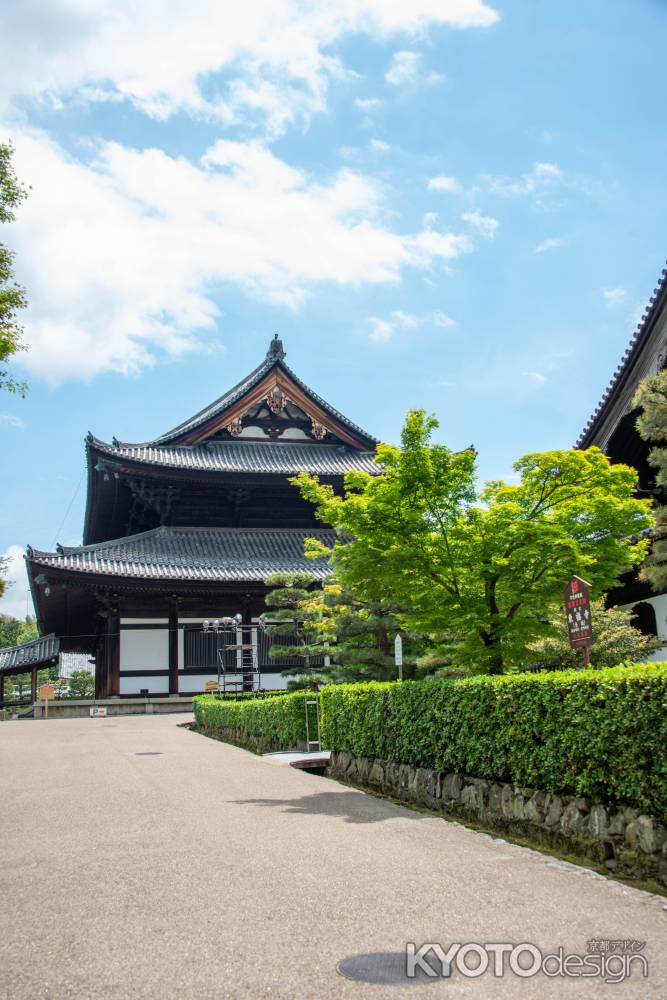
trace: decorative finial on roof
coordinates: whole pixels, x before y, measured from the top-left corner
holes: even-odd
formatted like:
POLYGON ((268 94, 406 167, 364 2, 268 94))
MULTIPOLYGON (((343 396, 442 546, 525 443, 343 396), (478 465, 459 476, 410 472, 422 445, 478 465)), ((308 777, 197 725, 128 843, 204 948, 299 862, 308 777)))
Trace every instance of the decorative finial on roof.
POLYGON ((275 334, 269 345, 269 349, 267 353, 267 360, 281 360, 285 358, 286 354, 283 348, 282 340, 280 340, 277 334, 275 334))

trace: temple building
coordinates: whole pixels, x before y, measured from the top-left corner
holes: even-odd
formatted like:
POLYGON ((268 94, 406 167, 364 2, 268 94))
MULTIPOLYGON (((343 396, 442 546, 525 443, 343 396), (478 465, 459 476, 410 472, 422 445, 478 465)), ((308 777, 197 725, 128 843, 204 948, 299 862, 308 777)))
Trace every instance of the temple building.
MULTIPOLYGON (((144 443, 104 442, 89 434, 86 440, 88 487, 82 545, 45 552, 28 547, 26 561, 40 631, 58 636, 61 650, 92 654, 96 662, 96 698, 183 695, 202 691, 218 675, 214 637, 202 631, 202 621, 240 614, 249 625, 265 610, 266 578, 276 571, 309 570, 321 579, 329 572, 326 562, 305 560, 303 539, 314 536, 332 544, 335 535, 317 522, 312 508, 288 479, 305 470, 341 491, 346 471, 378 472, 373 459, 376 440, 319 397, 287 366, 281 341, 275 337, 263 362, 241 382, 203 410, 156 439, 144 443)), ((282 671, 290 664, 273 662, 268 655, 268 641, 260 634, 258 656, 263 688, 286 686, 282 671)))
MULTIPOLYGON (((595 445, 602 449, 613 462, 620 462, 634 467, 639 474, 639 495, 665 502, 655 483, 656 470, 647 461, 651 446, 639 436, 635 424, 639 411, 633 407, 633 397, 642 379, 667 367, 667 269, 662 271, 661 278, 631 340, 599 404, 577 441, 576 447, 585 448, 595 445)), ((667 593, 655 594, 649 585, 638 580, 635 574, 628 574, 622 586, 609 593, 610 603, 634 610, 634 624, 644 632, 664 639, 665 646, 649 658, 661 662, 667 655, 667 593)))

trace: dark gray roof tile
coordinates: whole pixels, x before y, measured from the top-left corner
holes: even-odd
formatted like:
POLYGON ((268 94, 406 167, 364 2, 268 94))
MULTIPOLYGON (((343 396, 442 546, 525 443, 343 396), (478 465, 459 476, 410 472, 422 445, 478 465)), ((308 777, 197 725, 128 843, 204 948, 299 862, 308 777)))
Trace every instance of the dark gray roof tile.
POLYGON ((647 306, 642 315, 633 335, 629 346, 622 355, 621 363, 617 367, 600 400, 576 442, 574 448, 586 448, 590 446, 603 423, 607 411, 614 401, 618 392, 625 383, 651 332, 653 322, 657 317, 664 304, 667 293, 667 268, 662 270, 660 279, 647 306))
POLYGON ((43 663, 47 663, 58 656, 60 641, 54 634, 50 634, 30 642, 8 647, 0 648, 0 672, 15 671, 23 666, 26 670, 43 663))
POLYGON ((163 527, 124 538, 80 547, 64 547, 57 553, 29 550, 28 557, 32 563, 46 567, 90 574, 159 580, 182 580, 207 582, 262 581, 270 574, 279 571, 311 571, 319 580, 330 574, 326 560, 308 560, 304 555, 304 540, 313 536, 331 547, 337 537, 332 529, 260 529, 163 527))
POLYGON ((136 445, 117 442, 111 445, 91 436, 88 440, 90 445, 114 458, 125 459, 145 464, 193 471, 270 473, 293 475, 303 472, 326 476, 341 475, 351 471, 364 471, 376 475, 379 470, 373 459, 373 452, 360 452, 348 447, 320 444, 300 444, 271 442, 213 441, 194 446, 175 446, 148 444, 136 445))

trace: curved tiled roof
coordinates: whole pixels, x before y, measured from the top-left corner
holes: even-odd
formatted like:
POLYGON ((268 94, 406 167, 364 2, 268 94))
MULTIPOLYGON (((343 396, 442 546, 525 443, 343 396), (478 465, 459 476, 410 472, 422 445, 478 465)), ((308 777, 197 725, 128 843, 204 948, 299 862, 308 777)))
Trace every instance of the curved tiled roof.
MULTIPOLYGON (((307 394, 324 410, 342 424, 371 443, 375 443, 376 439, 346 417, 328 403, 303 382, 298 377, 284 361, 285 355, 281 342, 276 336, 271 343, 264 361, 247 376, 215 401, 185 421, 151 441, 141 443, 153 446, 170 443, 175 439, 189 433, 225 411, 256 385, 275 367, 279 367, 307 394)), ((113 442, 126 447, 126 442, 113 442)))
POLYGON ((91 436, 87 439, 90 445, 113 458, 134 461, 144 464, 194 471, 244 472, 292 475, 304 472, 320 475, 341 475, 350 471, 361 471, 377 474, 379 470, 373 459, 373 452, 360 452, 348 447, 310 443, 221 441, 212 441, 193 446, 177 446, 150 444, 105 443, 91 436))
POLYGON ((618 392, 627 380, 628 376, 652 330, 654 322, 667 299, 667 268, 662 270, 660 279, 632 337, 630 343, 604 392, 600 402, 586 424, 575 445, 576 449, 588 446, 603 422, 618 392))
POLYGON ((8 647, 0 648, 0 672, 15 671, 21 668, 30 669, 35 666, 55 659, 59 653, 60 640, 54 634, 50 634, 30 642, 8 647))
POLYGON ((312 536, 332 547, 337 535, 332 529, 264 529, 161 527, 156 529, 115 540, 77 547, 62 547, 55 553, 28 549, 29 562, 45 567, 89 574, 158 580, 182 580, 207 582, 248 581, 260 582, 273 572, 310 571, 320 580, 330 573, 326 560, 308 560, 304 555, 304 540, 312 536))

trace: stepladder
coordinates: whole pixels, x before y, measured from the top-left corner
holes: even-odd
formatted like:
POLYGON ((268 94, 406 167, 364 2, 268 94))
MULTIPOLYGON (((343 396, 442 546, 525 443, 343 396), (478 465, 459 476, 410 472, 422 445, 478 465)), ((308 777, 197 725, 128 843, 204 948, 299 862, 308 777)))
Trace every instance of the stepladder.
POLYGON ((310 693, 304 696, 304 705, 306 736, 306 749, 308 752, 321 751, 320 714, 319 695, 310 693))

